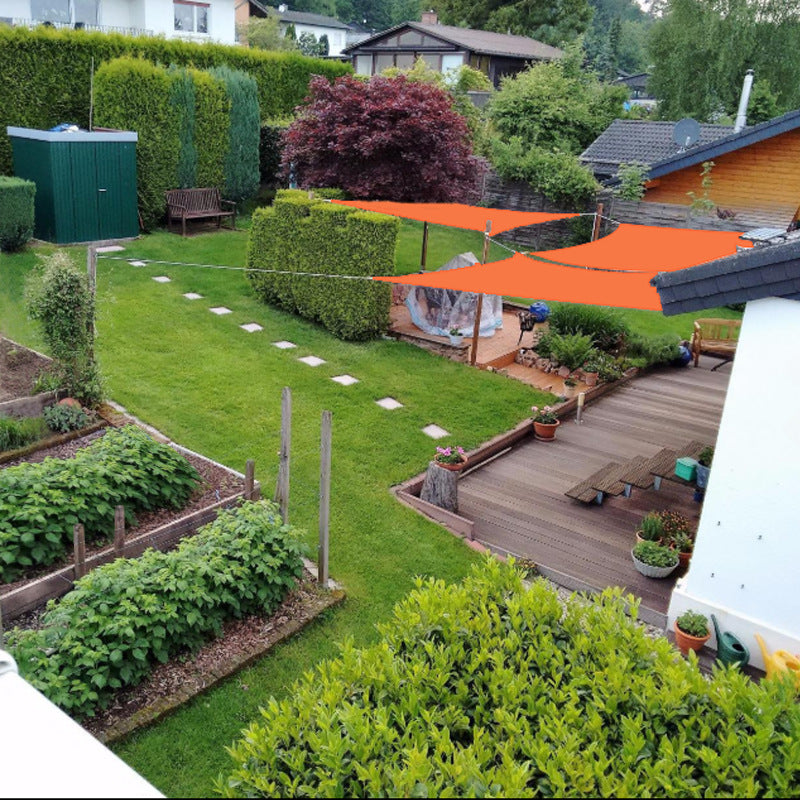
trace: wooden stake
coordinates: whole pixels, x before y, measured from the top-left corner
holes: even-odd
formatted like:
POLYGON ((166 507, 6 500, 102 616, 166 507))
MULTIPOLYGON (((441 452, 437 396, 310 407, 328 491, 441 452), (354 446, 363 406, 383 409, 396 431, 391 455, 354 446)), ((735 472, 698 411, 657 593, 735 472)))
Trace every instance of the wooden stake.
POLYGON ((114 553, 117 558, 123 558, 125 546, 125 517, 124 506, 118 504, 115 509, 114 553))
POLYGON ((320 459, 320 499, 319 522, 318 573, 318 582, 326 588, 328 581, 329 533, 330 491, 331 462, 332 414, 326 410, 322 412, 320 459))
POLYGON ((73 532, 74 544, 74 561, 75 581, 86 575, 86 567, 85 560, 86 556, 85 549, 85 537, 84 526, 81 524, 75 524, 73 532))
POLYGON ((244 493, 244 499, 249 501, 253 499, 254 485, 254 459, 248 459, 246 463, 244 493))
POLYGON ((428 238, 428 221, 424 222, 421 257, 420 271, 425 271, 426 269, 427 256, 428 238))
MULTIPOLYGON (((470 361, 470 365, 474 366, 476 364, 478 345, 480 325, 483 303, 483 294, 479 294, 477 302, 473 333, 470 361)), ((485 265, 487 261, 490 241, 489 235, 491 231, 491 221, 487 221, 486 225, 481 263, 485 265)))
POLYGON ((87 329, 89 336, 89 355, 90 359, 94 359, 94 340, 96 332, 95 323, 96 287, 96 278, 97 256, 95 247, 90 245, 87 249, 87 272, 89 287, 92 303, 92 313, 90 319, 87 320, 87 329))
POLYGON ((600 226, 601 224, 604 207, 603 203, 598 203, 597 205, 595 217, 591 237, 591 241, 596 241, 599 236, 600 226))
POLYGON ((281 416, 281 439, 277 497, 283 522, 287 524, 289 520, 290 462, 291 438, 291 418, 292 414, 291 397, 291 391, 290 387, 284 387, 282 391, 281 416))

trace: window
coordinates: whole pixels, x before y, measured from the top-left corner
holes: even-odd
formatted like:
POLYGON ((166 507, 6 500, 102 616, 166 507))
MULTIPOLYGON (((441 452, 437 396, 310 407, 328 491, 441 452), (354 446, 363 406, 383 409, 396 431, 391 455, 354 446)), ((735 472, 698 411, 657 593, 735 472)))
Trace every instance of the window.
POLYGON ((99 25, 99 10, 100 0, 31 0, 31 18, 36 21, 44 21, 68 24, 85 25, 99 25))
POLYGON ((175 0, 173 4, 174 10, 174 29, 181 32, 205 34, 209 33, 208 26, 209 8, 208 4, 189 2, 186 0, 175 0))
POLYGON ((99 0, 73 0, 73 22, 85 25, 98 25, 100 21, 99 18, 99 0))
POLYGON ((356 55, 356 66, 355 70, 356 74, 371 76, 373 67, 373 60, 372 55, 356 55))

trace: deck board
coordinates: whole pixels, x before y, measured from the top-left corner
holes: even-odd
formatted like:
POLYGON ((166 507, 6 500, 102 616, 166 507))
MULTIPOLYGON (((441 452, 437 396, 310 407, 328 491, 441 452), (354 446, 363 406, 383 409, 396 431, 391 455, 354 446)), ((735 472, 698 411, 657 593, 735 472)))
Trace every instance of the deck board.
POLYGON ((639 520, 650 510, 668 509, 680 511, 693 519, 699 519, 700 505, 694 502, 692 488, 665 481, 660 491, 634 488, 631 497, 606 497, 602 505, 586 505, 567 498, 563 493, 613 461, 626 462, 638 455, 650 459, 665 448, 679 449, 692 439, 713 444, 716 440, 729 375, 712 371, 702 368, 666 369, 640 377, 585 408, 582 425, 566 419, 559 428, 556 441, 544 444, 531 438, 490 463, 459 480, 459 513, 475 523, 475 538, 492 548, 530 559, 543 567, 598 589, 617 585, 641 598, 643 605, 657 617, 666 613, 675 578, 656 580, 639 575, 629 558, 639 520))

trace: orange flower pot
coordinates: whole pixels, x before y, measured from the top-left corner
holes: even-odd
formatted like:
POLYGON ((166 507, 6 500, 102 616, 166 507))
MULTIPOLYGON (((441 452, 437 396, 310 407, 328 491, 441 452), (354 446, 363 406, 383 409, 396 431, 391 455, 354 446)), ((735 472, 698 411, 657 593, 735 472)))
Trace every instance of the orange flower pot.
POLYGON ((543 423, 534 421, 533 426, 534 424, 535 439, 542 441, 552 441, 556 438, 555 436, 557 427, 561 424, 558 420, 554 423, 543 423))

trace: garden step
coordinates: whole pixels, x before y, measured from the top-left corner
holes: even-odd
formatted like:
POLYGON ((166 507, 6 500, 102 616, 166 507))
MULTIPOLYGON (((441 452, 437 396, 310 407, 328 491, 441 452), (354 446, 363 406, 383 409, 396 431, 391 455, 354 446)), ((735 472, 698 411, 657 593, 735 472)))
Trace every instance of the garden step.
POLYGON ((645 456, 637 456, 626 463, 624 472, 620 476, 620 482, 624 485, 623 492, 626 497, 630 495, 632 487, 636 486, 639 488, 648 489, 653 486, 653 477, 650 471, 650 459, 645 456))
POLYGON ((616 462, 611 462, 596 472, 580 483, 565 492, 565 495, 580 502, 587 503, 596 502, 601 505, 604 492, 595 488, 596 484, 606 482, 609 478, 612 485, 619 480, 619 472, 622 468, 622 465, 616 462))

